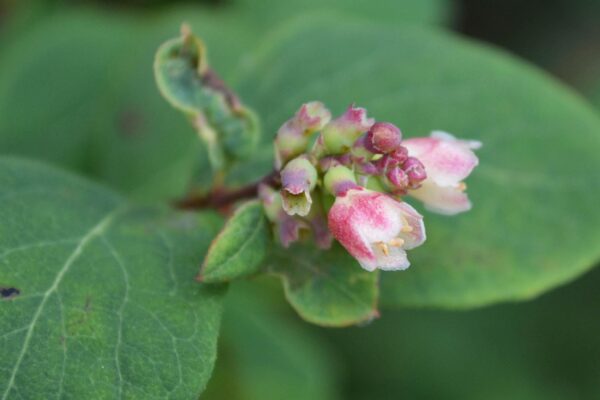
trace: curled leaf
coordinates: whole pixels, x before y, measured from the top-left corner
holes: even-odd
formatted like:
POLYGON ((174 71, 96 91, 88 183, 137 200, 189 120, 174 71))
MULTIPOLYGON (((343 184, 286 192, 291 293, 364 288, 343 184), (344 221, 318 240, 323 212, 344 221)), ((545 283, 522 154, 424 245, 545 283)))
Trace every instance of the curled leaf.
POLYGON ((209 66, 207 59, 206 48, 202 40, 194 35, 185 24, 182 28, 180 37, 169 40, 159 47, 155 57, 154 68, 156 82, 161 93, 170 104, 187 115, 203 141, 207 144, 212 165, 217 169, 223 167, 227 159, 243 158, 253 150, 259 139, 259 128, 257 116, 242 104, 237 96, 219 77, 209 66))

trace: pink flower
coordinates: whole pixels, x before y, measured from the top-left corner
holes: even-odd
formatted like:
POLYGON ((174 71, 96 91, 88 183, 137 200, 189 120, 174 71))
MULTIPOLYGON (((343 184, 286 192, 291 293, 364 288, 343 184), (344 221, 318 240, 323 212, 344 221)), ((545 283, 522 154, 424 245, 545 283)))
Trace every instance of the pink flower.
POLYGON ((328 225, 332 234, 361 265, 365 270, 372 271, 378 268, 384 270, 400 270, 405 269, 410 265, 405 251, 421 245, 426 239, 422 216, 408 204, 399 202, 384 194, 358 187, 349 190, 342 195, 337 197, 328 215, 328 225))
POLYGON ((475 141, 469 141, 459 140, 446 132, 434 131, 430 137, 406 139, 401 144, 407 148, 410 156, 418 159, 424 165, 427 177, 417 189, 409 191, 410 195, 424 202, 426 208, 442 214, 451 215, 466 211, 471 208, 471 203, 465 192, 466 186, 463 181, 478 164, 478 159, 472 150, 480 148, 482 143, 475 141))

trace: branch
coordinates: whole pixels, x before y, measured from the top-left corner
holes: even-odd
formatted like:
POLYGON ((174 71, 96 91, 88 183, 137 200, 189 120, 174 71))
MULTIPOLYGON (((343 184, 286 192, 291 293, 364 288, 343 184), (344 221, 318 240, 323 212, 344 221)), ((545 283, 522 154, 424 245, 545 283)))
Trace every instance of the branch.
POLYGON ((188 210, 196 210, 208 208, 222 208, 240 200, 253 198, 257 197, 259 185, 264 184, 270 185, 278 183, 279 173, 273 170, 271 173, 256 182, 232 191, 221 190, 217 189, 204 196, 190 196, 174 202, 174 207, 179 209, 188 210))

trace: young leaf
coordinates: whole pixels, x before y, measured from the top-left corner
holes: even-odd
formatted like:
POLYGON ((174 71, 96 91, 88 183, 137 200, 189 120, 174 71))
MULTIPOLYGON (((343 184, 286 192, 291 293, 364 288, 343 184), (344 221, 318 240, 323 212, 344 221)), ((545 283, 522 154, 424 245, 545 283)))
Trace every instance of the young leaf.
POLYGON ((15 159, 0 159, 0 166, 0 265, 0 375, 0 399, 35 398, 43 394, 49 398, 198 398, 210 376, 215 358, 216 342, 220 321, 222 288, 202 286, 193 281, 194 271, 221 221, 214 216, 174 213, 162 208, 140 208, 127 204, 114 193, 43 165, 15 159))
POLYGON ((255 273, 259 270, 271 243, 271 233, 261 203, 257 201, 252 201, 244 204, 233 214, 221 232, 212 242, 197 279, 202 282, 210 283, 225 282, 255 273))
POLYGON ((325 326, 338 327, 367 322, 379 315, 377 308, 378 294, 378 272, 366 272, 344 249, 337 245, 326 251, 317 250, 313 245, 305 245, 297 244, 288 249, 275 248, 269 263, 269 270, 279 276, 283 281, 286 298, 301 317, 310 322, 325 326))
POLYGON ((537 71, 503 54, 440 32, 409 26, 393 28, 367 24, 313 19, 310 23, 300 22, 276 43, 271 42, 252 70, 242 79, 241 92, 264 116, 265 131, 274 132, 306 100, 319 99, 339 113, 353 100, 367 108, 371 116, 398 124, 406 136, 427 136, 431 130, 442 129, 462 137, 482 141, 484 146, 478 153, 481 164, 467 183, 474 208, 469 213, 451 218, 424 212, 429 241, 410 253, 412 266, 404 272, 382 274, 382 298, 385 303, 395 305, 462 307, 477 306, 503 300, 529 298, 576 277, 593 266, 600 257, 600 210, 597 200, 600 196, 600 140, 600 120, 593 110, 571 92, 537 71))
POLYGON ((167 41, 157 51, 154 64, 155 78, 161 93, 174 107, 184 112, 189 118, 208 148, 210 160, 215 170, 224 167, 226 154, 232 157, 243 157, 254 149, 259 137, 258 120, 251 110, 243 106, 238 98, 209 66, 205 46, 202 40, 192 34, 189 27, 184 25, 180 37, 167 41))

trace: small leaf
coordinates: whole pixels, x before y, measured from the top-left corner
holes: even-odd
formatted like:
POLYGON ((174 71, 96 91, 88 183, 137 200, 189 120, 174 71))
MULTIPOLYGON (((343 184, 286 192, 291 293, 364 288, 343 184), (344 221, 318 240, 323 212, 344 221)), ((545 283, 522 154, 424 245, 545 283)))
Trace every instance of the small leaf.
POLYGON ((164 208, 148 207, 140 208, 126 203, 114 193, 43 165, 14 159, 0 159, 0 287, 18 289, 9 293, 9 298, 0 299, 0 398, 71 398, 75 399, 114 398, 146 399, 151 398, 198 398, 210 377, 216 354, 216 342, 220 323, 222 288, 201 286, 193 281, 195 268, 221 221, 212 214, 176 213, 164 208))
POLYGON ((238 98, 208 65, 205 45, 199 38, 193 35, 187 26, 183 26, 181 37, 166 41, 157 51, 154 64, 155 78, 162 95, 176 108, 187 114, 198 133, 208 146, 209 156, 215 169, 222 168, 225 162, 223 152, 235 157, 243 157, 254 149, 259 137, 258 121, 254 113, 242 105, 238 98))
POLYGON ((312 244, 308 245, 297 244, 288 249, 284 249, 278 246, 273 251, 273 256, 269 263, 269 270, 282 278, 286 297, 294 309, 307 321, 324 326, 338 327, 367 322, 378 316, 377 306, 378 294, 378 272, 367 272, 343 249, 338 244, 334 245, 332 249, 325 251, 318 250, 312 244))
POLYGON ((271 243, 271 233, 261 204, 257 201, 251 201, 243 205, 232 215, 219 235, 213 240, 198 277, 199 281, 210 283, 225 282, 256 273, 259 269, 271 243))

